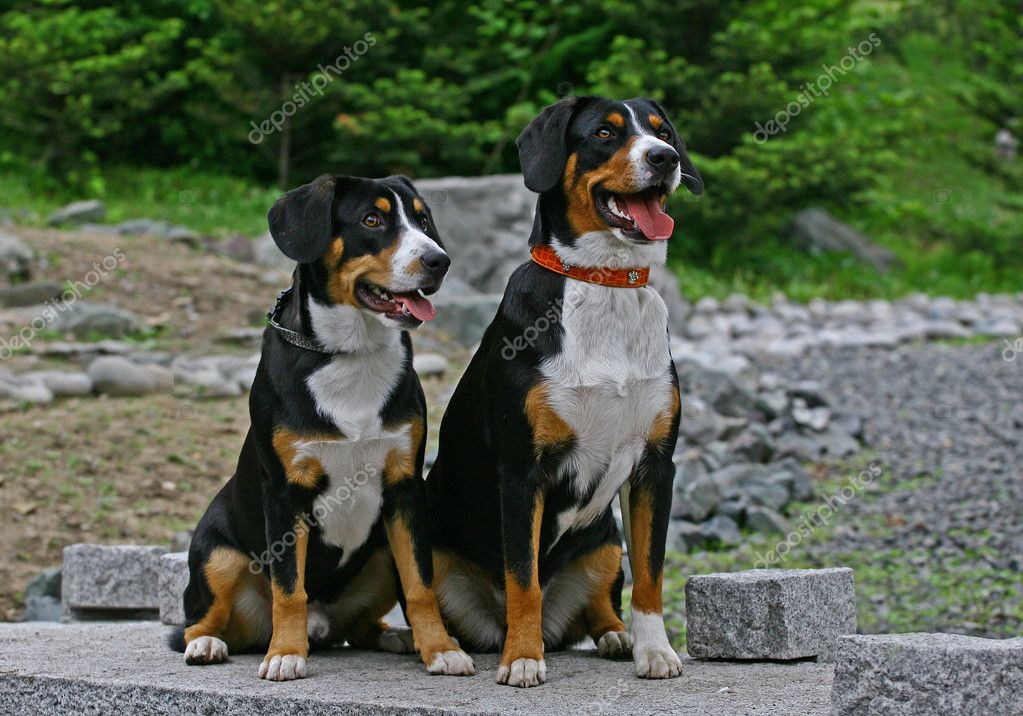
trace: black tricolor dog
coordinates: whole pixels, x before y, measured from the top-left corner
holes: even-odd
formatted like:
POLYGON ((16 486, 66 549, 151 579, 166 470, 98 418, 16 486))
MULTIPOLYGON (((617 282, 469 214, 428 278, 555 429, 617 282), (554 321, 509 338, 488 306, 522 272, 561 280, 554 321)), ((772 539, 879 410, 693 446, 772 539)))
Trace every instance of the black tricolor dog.
POLYGON ((417 650, 431 673, 472 674, 473 663, 444 630, 435 597, 422 472, 426 429, 425 397, 413 367, 409 330, 435 315, 427 295, 438 289, 449 265, 427 207, 406 177, 374 179, 324 176, 283 196, 269 211, 270 231, 279 248, 298 263, 291 288, 281 297, 264 334, 261 359, 250 396, 251 425, 234 475, 214 499, 196 528, 189 555, 190 581, 183 599, 188 626, 173 639, 191 665, 223 662, 230 652, 266 650, 258 676, 275 681, 305 677, 309 646, 353 645, 401 652, 417 650), (389 629, 381 620, 401 596, 412 631, 389 629))
POLYGON ((657 103, 644 99, 617 102, 595 96, 564 100, 544 110, 517 139, 526 186, 540 194, 530 242, 533 258, 512 274, 498 313, 450 401, 441 426, 439 456, 427 480, 434 536, 434 562, 438 597, 447 626, 468 650, 503 650, 497 682, 530 687, 546 680, 545 652, 591 636, 604 657, 633 657, 639 677, 667 678, 679 675, 682 663, 666 637, 661 604, 662 571, 674 473, 672 455, 677 438, 680 398, 668 342, 666 306, 658 293, 644 285, 650 266, 664 263, 673 222, 662 207, 681 182, 698 195, 703 185, 668 117, 657 103), (633 578, 631 634, 621 619, 622 548, 610 504, 621 490, 633 578))

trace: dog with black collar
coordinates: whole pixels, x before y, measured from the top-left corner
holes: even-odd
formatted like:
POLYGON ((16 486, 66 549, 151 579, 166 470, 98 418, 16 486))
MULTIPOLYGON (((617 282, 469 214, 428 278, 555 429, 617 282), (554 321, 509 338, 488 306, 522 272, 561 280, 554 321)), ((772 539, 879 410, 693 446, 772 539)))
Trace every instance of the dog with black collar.
POLYGON ((648 98, 619 102, 597 97, 565 99, 545 109, 519 136, 517 143, 526 186, 540 195, 530 242, 532 258, 512 274, 498 312, 450 400, 441 425, 439 454, 426 482, 433 526, 435 582, 442 613, 449 630, 469 651, 502 651, 497 683, 529 688, 547 680, 544 653, 592 637, 602 657, 632 658, 639 678, 678 677, 682 663, 667 638, 662 611, 662 573, 674 475, 673 456, 681 410, 678 383, 670 354, 665 301, 646 282, 650 267, 663 264, 674 223, 662 207, 681 183, 698 195, 704 186, 667 114, 648 98), (619 492, 633 578, 631 631, 622 622, 622 546, 611 503, 619 492))
POLYGON ((439 288, 450 264, 425 202, 405 176, 376 180, 344 176, 325 176, 285 194, 269 211, 270 233, 283 253, 297 262, 292 287, 279 297, 263 337, 262 353, 250 396, 251 427, 243 445, 235 474, 211 502, 194 533, 189 554, 190 581, 183 597, 187 623, 171 639, 190 665, 225 662, 229 653, 256 651, 266 653, 258 671, 259 678, 280 681, 306 677, 309 649, 343 644, 401 652, 417 651, 430 673, 468 675, 475 670, 471 658, 454 643, 443 626, 434 591, 425 488, 422 478, 426 429, 425 393, 412 366, 410 331, 436 315, 428 296, 439 288), (412 629, 391 629, 380 619, 400 600, 412 629))

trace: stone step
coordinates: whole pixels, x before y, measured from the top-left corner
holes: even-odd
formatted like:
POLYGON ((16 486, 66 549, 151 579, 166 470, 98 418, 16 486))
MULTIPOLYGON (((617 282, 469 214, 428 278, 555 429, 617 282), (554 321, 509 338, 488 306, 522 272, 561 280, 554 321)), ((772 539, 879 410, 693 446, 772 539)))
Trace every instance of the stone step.
POLYGON ((958 716, 1005 716, 1023 714, 1023 638, 999 640, 948 634, 910 633, 893 635, 845 636, 838 640, 832 696, 833 712, 836 716, 871 716, 876 713, 891 716, 923 716, 931 714, 954 714, 958 716))
POLYGON ((431 677, 415 657, 345 649, 312 654, 307 680, 273 684, 256 678, 260 655, 233 656, 228 663, 209 667, 186 666, 182 656, 165 646, 169 627, 153 622, 87 623, 67 624, 0 624, 0 712, 48 715, 111 714, 245 714, 249 716, 320 716, 441 713, 468 716, 479 714, 575 714, 579 716, 642 714, 676 714, 728 716, 823 716, 828 713, 832 666, 801 661, 793 664, 696 662, 684 657, 682 677, 667 681, 637 680, 631 662, 609 662, 588 651, 551 652, 547 656, 549 680, 544 686, 522 690, 494 684, 498 655, 474 655, 478 673, 473 677, 431 677))
POLYGON ((160 546, 74 544, 63 549, 62 598, 65 614, 71 618, 87 619, 122 614, 139 614, 157 611, 160 607, 158 591, 158 577, 160 570, 160 559, 168 551, 160 546))

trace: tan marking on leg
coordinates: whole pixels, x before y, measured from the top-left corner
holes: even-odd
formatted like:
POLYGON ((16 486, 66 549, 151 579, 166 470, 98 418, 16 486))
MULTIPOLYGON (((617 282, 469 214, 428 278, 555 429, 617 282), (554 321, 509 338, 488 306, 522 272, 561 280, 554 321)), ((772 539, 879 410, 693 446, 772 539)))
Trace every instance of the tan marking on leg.
POLYGON ((300 434, 283 427, 276 427, 273 432, 272 443, 276 453, 281 461, 288 481, 306 488, 314 488, 324 473, 324 469, 320 461, 313 457, 307 456, 299 457, 301 443, 320 442, 333 442, 343 439, 343 434, 300 434))
POLYGON ((678 387, 673 385, 671 389, 671 402, 668 408, 657 415, 654 420, 648 438, 648 443, 654 445, 658 445, 668 439, 671 433, 671 429, 674 421, 680 409, 680 397, 678 387))
POLYGON ((389 199, 385 197, 380 197, 375 200, 374 205, 377 208, 386 213, 391 211, 391 203, 389 199))
POLYGON ((621 569, 622 549, 619 545, 606 544, 577 560, 576 564, 594 577, 597 583, 586 607, 585 614, 588 634, 596 642, 606 633, 612 631, 625 631, 626 628, 621 618, 615 611, 612 603, 611 592, 621 569))
MULTIPOLYGON (((205 615, 197 622, 186 629, 184 634, 185 644, 200 636, 213 636, 219 638, 223 636, 231 618, 232 608, 240 583, 248 572, 250 560, 239 552, 228 547, 218 547, 213 550, 203 566, 203 574, 213 596, 213 600, 205 615)), ((235 648, 229 642, 229 648, 235 648)))
POLYGON ((442 620, 434 588, 424 583, 414 556, 411 535, 403 518, 399 513, 386 526, 389 542, 398 570, 406 600, 406 611, 413 633, 415 646, 424 664, 430 667, 438 653, 459 649, 447 632, 442 620))
POLYGON ((544 450, 566 444, 574 438, 574 432, 549 404, 546 383, 538 383, 528 391, 525 401, 525 412, 533 433, 534 452, 538 459, 543 454, 544 450))
POLYGON ((309 532, 304 523, 297 523, 295 529, 295 540, 296 581, 292 590, 288 592, 271 579, 273 633, 265 660, 278 655, 298 655, 304 657, 308 656, 307 611, 307 596, 304 586, 304 579, 309 532))
POLYGON ((542 632, 542 595, 539 583, 538 561, 540 534, 544 506, 543 495, 537 495, 534 506, 530 537, 532 554, 530 583, 524 587, 514 573, 508 569, 505 574, 507 627, 507 634, 500 666, 509 666, 517 659, 532 659, 539 661, 543 659, 544 651, 542 632))
POLYGON ((633 574, 632 608, 646 613, 662 614, 662 590, 663 572, 653 576, 650 567, 650 556, 652 537, 653 511, 652 496, 648 490, 640 490, 632 489, 630 493, 630 522, 632 539, 630 547, 634 553, 630 558, 633 574))

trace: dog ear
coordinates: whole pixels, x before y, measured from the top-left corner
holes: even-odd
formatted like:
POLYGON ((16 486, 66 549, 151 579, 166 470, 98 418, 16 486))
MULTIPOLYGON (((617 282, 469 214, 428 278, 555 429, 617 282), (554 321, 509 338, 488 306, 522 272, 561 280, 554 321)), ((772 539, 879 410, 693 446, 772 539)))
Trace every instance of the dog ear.
POLYGON ((702 178, 692 163, 686 151, 684 142, 668 117, 662 106, 654 100, 642 98, 654 107, 671 132, 671 144, 678 154, 680 161, 679 165, 681 181, 694 195, 702 194, 704 187, 702 178))
POLYGON ((574 110, 578 104, 577 98, 565 98, 545 108, 520 134, 516 141, 523 175, 526 187, 532 191, 539 193, 545 192, 557 185, 563 173, 567 157, 566 153, 567 129, 574 110))
POLYGON ((272 206, 268 214, 268 222, 271 235, 279 249, 289 258, 299 263, 309 263, 323 256, 331 242, 332 210, 337 181, 335 177, 323 175, 307 184, 289 191, 272 206))

